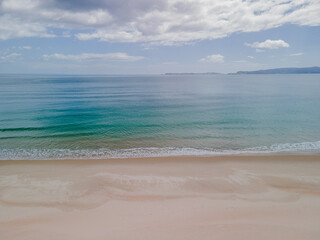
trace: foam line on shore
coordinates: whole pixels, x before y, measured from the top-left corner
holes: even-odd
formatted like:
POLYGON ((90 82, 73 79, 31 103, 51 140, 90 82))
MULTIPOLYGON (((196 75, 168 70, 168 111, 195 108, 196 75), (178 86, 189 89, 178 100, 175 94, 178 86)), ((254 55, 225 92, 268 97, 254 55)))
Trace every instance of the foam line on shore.
POLYGON ((314 142, 292 143, 276 144, 269 146, 265 146, 255 147, 237 150, 219 150, 211 149, 181 148, 168 147, 164 148, 137 148, 113 150, 104 148, 98 149, 82 149, 78 150, 64 149, 4 149, 0 150, 0 160, 35 160, 40 159, 44 160, 57 159, 97 159, 120 158, 130 158, 153 157, 184 156, 199 156, 230 155, 255 154, 290 153, 295 153, 299 152, 310 153, 318 153, 320 149, 320 141, 314 142))

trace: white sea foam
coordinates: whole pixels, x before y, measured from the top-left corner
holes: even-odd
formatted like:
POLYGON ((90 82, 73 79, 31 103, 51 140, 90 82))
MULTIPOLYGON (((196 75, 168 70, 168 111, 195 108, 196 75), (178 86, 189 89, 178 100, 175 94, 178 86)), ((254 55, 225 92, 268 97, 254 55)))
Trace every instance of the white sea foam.
POLYGON ((184 148, 174 148, 170 147, 164 148, 137 148, 113 150, 103 148, 94 150, 90 149, 75 150, 67 149, 4 149, 0 150, 0 160, 14 160, 25 159, 29 160, 38 159, 48 160, 53 159, 96 159, 119 158, 132 158, 151 157, 174 156, 189 156, 220 155, 260 154, 267 153, 296 152, 319 152, 320 148, 320 141, 315 142, 292 143, 276 144, 269 146, 263 146, 243 149, 235 150, 224 150, 206 149, 184 148))
POLYGON ((315 141, 317 142, 310 142, 294 143, 274 144, 270 146, 265 146, 250 148, 246 149, 249 151, 269 152, 273 152, 300 151, 307 151, 320 150, 320 141, 315 141))
POLYGON ((314 142, 292 143, 276 144, 269 146, 262 146, 236 150, 223 150, 207 149, 185 148, 175 148, 171 147, 161 148, 137 148, 113 150, 103 148, 94 150, 90 149, 75 150, 67 149, 4 149, 0 150, 0 160, 17 160, 21 159, 32 160, 40 159, 44 160, 57 159, 97 159, 120 158, 133 158, 150 157, 173 156, 190 156, 194 155, 198 156, 211 155, 230 155, 253 154, 292 152, 320 152, 320 141, 314 142))
POLYGON ((37 159, 41 159, 45 160, 50 159, 97 159, 120 158, 129 158, 152 157, 168 156, 201 155, 211 155, 215 153, 214 151, 198 149, 188 148, 134 148, 130 149, 121 149, 117 150, 101 149, 94 149, 96 150, 88 149, 77 150, 63 149, 8 149, 0 150, 0 159, 2 160, 37 159))

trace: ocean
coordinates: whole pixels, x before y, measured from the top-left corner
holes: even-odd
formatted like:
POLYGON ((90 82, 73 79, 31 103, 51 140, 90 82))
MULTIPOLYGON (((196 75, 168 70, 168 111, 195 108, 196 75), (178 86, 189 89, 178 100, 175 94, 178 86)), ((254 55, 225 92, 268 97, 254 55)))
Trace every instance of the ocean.
POLYGON ((284 75, 219 75, 197 76, 136 75, 120 76, 32 75, 0 75, 0 159, 87 159, 191 155, 282 153, 320 152, 320 75, 313 74, 284 75))

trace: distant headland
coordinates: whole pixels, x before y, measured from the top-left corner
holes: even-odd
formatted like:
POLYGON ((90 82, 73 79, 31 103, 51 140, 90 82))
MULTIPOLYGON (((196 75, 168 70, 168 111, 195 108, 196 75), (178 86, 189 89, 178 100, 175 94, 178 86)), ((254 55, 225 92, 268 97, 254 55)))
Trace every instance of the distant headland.
MULTIPOLYGON (((320 74, 320 67, 315 67, 295 68, 297 67, 283 68, 278 68, 261 70, 249 71, 239 71, 235 73, 227 73, 230 75, 250 74, 320 74)), ((195 73, 189 72, 191 73, 166 73, 163 75, 214 75, 223 74, 221 73, 213 72, 195 73)))
POLYGON ((293 68, 279 68, 262 70, 250 71, 239 71, 235 73, 230 73, 233 74, 319 74, 320 72, 320 67, 313 67, 297 68, 291 67, 293 68))

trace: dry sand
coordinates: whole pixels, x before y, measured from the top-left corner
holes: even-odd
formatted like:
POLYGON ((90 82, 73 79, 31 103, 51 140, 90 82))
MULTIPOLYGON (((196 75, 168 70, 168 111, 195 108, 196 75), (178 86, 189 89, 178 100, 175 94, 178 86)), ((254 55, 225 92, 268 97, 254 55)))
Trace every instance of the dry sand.
POLYGON ((226 156, 224 157, 183 157, 131 159, 50 161, 0 161, 0 240, 78 240, 159 239, 185 240, 206 239, 237 239, 241 240, 286 239, 320 240, 320 156, 226 156))

